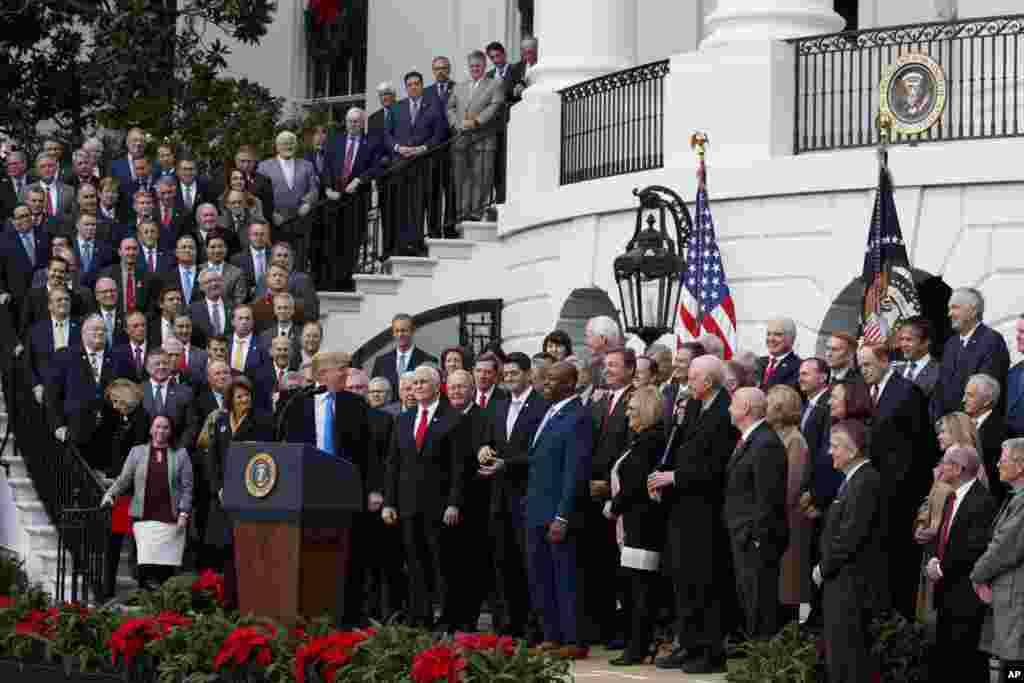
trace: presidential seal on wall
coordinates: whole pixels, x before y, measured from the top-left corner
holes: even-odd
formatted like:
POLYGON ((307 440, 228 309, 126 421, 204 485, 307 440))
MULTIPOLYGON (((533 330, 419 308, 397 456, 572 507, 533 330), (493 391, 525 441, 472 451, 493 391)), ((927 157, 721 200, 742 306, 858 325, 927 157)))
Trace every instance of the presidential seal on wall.
POLYGON ((278 475, 276 463, 271 455, 267 453, 256 453, 248 462, 244 471, 246 489, 250 496, 257 498, 263 498, 269 495, 276 484, 278 475))
POLYGON ((905 135, 921 134, 931 128, 941 118, 946 102, 946 81, 944 72, 940 65, 927 55, 920 53, 908 53, 899 57, 896 63, 887 68, 880 85, 880 115, 891 117, 894 132, 905 135))

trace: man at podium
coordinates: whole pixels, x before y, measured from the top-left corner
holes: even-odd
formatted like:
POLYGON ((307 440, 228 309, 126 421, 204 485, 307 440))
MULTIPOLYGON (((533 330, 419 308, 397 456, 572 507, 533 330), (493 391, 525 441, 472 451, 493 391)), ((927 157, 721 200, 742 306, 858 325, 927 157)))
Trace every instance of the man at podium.
MULTIPOLYGON (((367 490, 368 451, 371 447, 366 404, 360 397, 345 390, 350 355, 342 352, 320 352, 314 356, 312 364, 313 374, 321 388, 304 396, 297 396, 294 405, 287 407, 288 415, 283 417, 285 426, 284 441, 291 443, 306 443, 334 456, 347 459, 358 466, 363 485, 363 491, 367 490)), ((350 537, 349 570, 344 592, 345 604, 338 623, 342 628, 357 627, 362 622, 363 580, 363 564, 360 532, 365 525, 358 516, 350 537)))

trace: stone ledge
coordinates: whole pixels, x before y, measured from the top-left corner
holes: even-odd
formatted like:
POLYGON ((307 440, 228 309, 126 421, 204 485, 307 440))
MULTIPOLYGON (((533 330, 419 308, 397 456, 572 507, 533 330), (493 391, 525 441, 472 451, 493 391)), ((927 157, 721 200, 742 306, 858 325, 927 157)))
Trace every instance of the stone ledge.
POLYGON ((363 295, 397 295, 400 284, 403 278, 391 275, 385 275, 357 274, 353 276, 357 292, 363 295))
POLYGON ((392 256, 384 264, 390 268, 391 273, 399 278, 406 277, 411 277, 428 278, 433 276, 433 272, 438 262, 437 258, 400 256, 392 256))
POLYGON ((475 245, 474 241, 465 239, 441 239, 427 238, 426 243, 431 257, 446 260, 471 260, 475 245))
POLYGON ((359 292, 326 292, 322 291, 318 293, 321 304, 321 316, 332 313, 361 313, 361 305, 365 295, 359 292))
POLYGON ((458 228, 461 233, 464 240, 475 242, 492 242, 497 240, 498 222, 474 221, 465 221, 458 224, 458 228))

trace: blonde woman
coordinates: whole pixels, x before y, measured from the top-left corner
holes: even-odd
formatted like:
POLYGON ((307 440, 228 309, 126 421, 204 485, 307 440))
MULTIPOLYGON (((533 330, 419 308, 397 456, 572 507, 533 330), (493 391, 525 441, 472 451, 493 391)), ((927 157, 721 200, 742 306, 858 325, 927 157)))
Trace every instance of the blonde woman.
POLYGON ((813 531, 813 521, 803 514, 800 505, 801 484, 809 461, 809 447, 799 428, 802 406, 801 397, 792 387, 785 385, 776 385, 767 392, 766 421, 782 441, 787 453, 787 481, 786 504, 789 533, 789 542, 781 561, 779 581, 779 600, 788 616, 795 617, 801 604, 810 602, 811 595, 809 565, 811 536, 813 531))

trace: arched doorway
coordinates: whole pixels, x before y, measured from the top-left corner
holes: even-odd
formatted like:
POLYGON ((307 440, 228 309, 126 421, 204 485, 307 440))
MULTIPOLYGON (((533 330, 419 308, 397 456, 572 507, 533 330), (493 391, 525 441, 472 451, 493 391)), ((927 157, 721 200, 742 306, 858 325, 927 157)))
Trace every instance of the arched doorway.
MULTIPOLYGON (((952 333, 947 314, 948 301, 953 291, 940 276, 935 276, 923 270, 913 269, 913 277, 921 301, 922 315, 932 323, 933 335, 931 352, 936 358, 940 357, 944 342, 952 333)), ((824 353, 824 345, 831 332, 844 331, 856 335, 859 329, 864 287, 863 283, 859 277, 852 280, 840 293, 827 312, 822 322, 815 352, 821 357, 824 353)))
POLYGON ((597 288, 580 288, 572 291, 562 307, 555 328, 565 331, 572 341, 574 354, 584 360, 589 360, 589 352, 585 346, 585 330, 587 321, 593 317, 604 315, 619 321, 619 313, 611 299, 603 289, 597 288))

